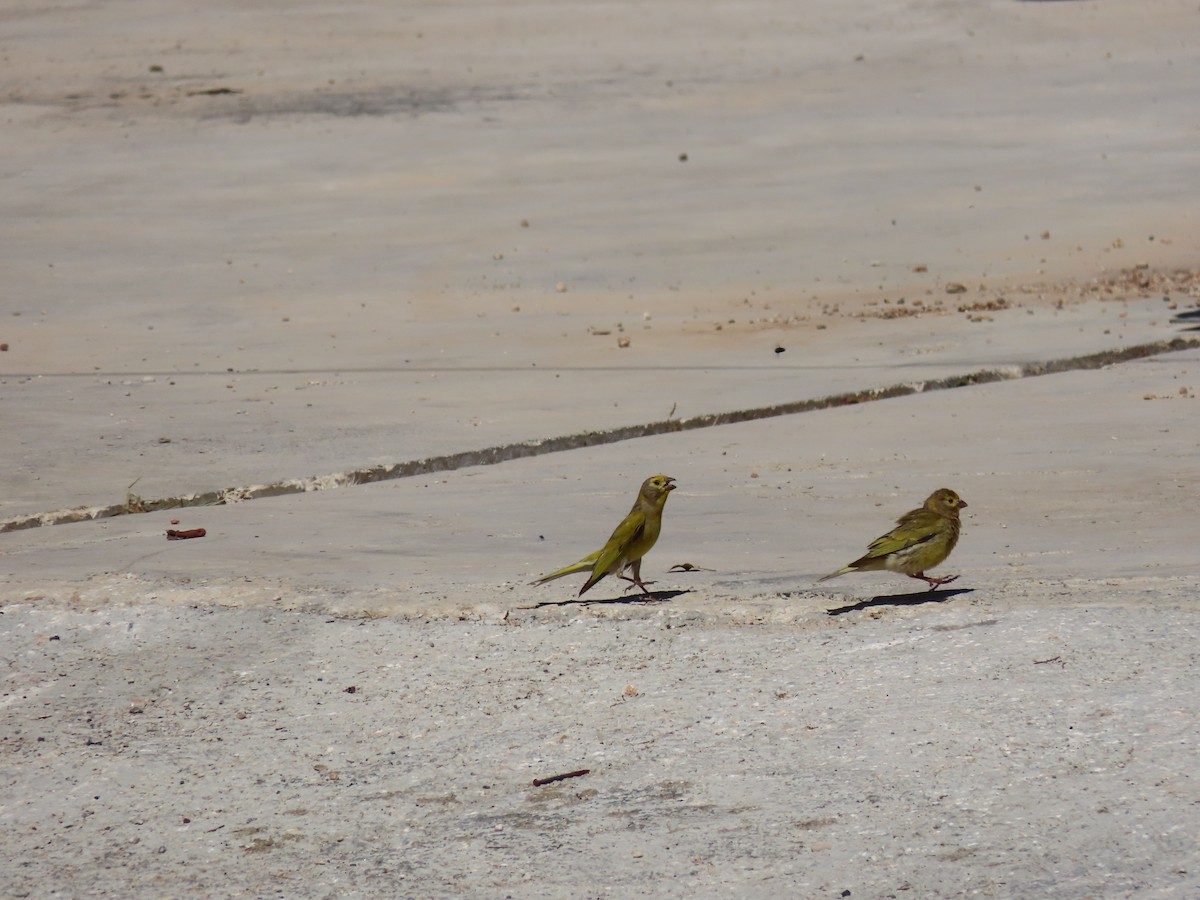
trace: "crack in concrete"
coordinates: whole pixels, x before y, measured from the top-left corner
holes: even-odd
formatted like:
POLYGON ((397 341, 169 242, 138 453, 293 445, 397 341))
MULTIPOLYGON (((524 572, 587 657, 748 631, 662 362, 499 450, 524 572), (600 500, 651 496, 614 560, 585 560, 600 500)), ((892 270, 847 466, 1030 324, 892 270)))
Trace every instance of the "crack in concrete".
POLYGON ((978 371, 918 382, 909 382, 762 407, 728 411, 514 443, 323 475, 148 500, 131 497, 126 503, 93 507, 84 507, 20 516, 0 521, 0 533, 168 509, 227 504, 247 500, 318 491, 448 471, 475 466, 493 465, 511 460, 665 434, 712 427, 995 382, 1092 369, 1200 347, 1200 339, 1176 338, 1157 342, 1062 359, 978 371))

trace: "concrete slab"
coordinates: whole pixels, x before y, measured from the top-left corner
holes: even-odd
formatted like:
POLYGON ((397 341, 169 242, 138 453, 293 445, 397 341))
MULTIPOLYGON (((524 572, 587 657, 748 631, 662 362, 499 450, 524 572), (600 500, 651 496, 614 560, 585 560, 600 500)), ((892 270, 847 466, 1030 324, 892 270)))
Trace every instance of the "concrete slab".
MULTIPOLYGON (((218 373, 113 373, 0 377, 0 403, 13 460, 0 477, 0 530, 80 515, 108 515, 126 503, 127 494, 164 506, 242 497, 302 478, 308 490, 355 482, 422 460, 536 441, 558 447, 581 435, 779 406, 898 385, 914 385, 983 371, 1014 374, 1021 366, 1160 343, 1182 336, 1161 298, 1081 304, 1060 310, 1023 307, 985 314, 957 313, 896 319, 856 318, 822 326, 778 326, 737 334, 635 333, 636 350, 617 348, 615 339, 564 333, 561 344, 581 345, 577 364, 540 358, 518 365, 399 365, 392 368, 218 373)), ((558 343, 543 332, 540 347, 558 343)))
MULTIPOLYGON (((951 486, 967 499, 966 535, 949 565, 971 573, 964 583, 1006 590, 1027 579, 1168 577, 1194 589, 1191 483, 1200 473, 1200 420, 1193 409, 1200 386, 1200 351, 1194 349, 1102 369, 975 386, 552 454, 489 466, 318 493, 28 530, 5 535, 4 594, 71 598, 77 592, 99 606, 134 596, 150 583, 157 598, 188 602, 198 588, 200 597, 347 612, 443 617, 475 612, 491 618, 545 600, 567 600, 575 593, 564 581, 531 590, 524 582, 597 549, 627 510, 643 478, 661 470, 680 480, 665 516, 664 534, 646 566, 664 590, 687 592, 671 598, 671 608, 698 606, 718 617, 728 598, 800 593, 813 615, 834 595, 910 589, 909 580, 877 575, 849 576, 813 592, 813 579, 853 558, 897 517, 939 486, 951 486), (170 519, 209 531, 202 541, 168 542, 164 535, 170 519), (663 570, 684 561, 716 571, 670 577, 663 570)), ((621 588, 603 582, 595 596, 621 597, 621 588)))

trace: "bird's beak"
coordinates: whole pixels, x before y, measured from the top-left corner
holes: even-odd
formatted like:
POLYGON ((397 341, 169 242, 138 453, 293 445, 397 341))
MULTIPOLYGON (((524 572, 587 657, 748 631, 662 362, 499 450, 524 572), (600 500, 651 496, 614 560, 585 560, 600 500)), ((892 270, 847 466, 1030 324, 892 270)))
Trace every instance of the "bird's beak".
POLYGON ((666 483, 663 490, 669 491, 673 490, 678 486, 674 483, 675 479, 671 478, 666 478, 666 483))
POLYGON ((960 500, 959 505, 960 508, 965 508, 969 505, 964 501, 960 500))

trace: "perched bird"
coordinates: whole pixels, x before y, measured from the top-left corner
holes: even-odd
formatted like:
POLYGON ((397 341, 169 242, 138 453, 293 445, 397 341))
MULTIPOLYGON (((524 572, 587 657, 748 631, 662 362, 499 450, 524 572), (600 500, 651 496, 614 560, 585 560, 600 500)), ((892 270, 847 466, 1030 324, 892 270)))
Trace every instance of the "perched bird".
POLYGON ((938 565, 946 559, 957 543, 960 532, 959 510, 968 506, 953 490, 944 488, 936 491, 927 498, 922 507, 907 512, 897 520, 897 526, 871 543, 867 553, 857 560, 818 580, 824 581, 849 572, 885 570, 904 574, 928 582, 931 590, 955 580, 957 575, 938 578, 926 576, 925 571, 938 565))
POLYGON ((614 531, 603 548, 588 555, 577 562, 535 580, 533 584, 541 584, 576 572, 590 571, 590 575, 579 592, 580 596, 605 577, 614 574, 640 588, 648 598, 649 592, 639 575, 642 557, 655 545, 660 533, 663 508, 670 492, 675 489, 674 478, 659 474, 646 479, 630 512, 614 531), (632 578, 622 574, 627 568, 631 570, 632 578))

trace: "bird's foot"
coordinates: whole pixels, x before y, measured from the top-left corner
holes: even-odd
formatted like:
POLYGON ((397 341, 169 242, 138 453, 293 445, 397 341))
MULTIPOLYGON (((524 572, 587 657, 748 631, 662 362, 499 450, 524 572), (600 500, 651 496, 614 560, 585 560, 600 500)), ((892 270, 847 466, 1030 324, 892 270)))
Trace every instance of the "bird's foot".
POLYGON ((652 581, 648 582, 643 582, 637 579, 622 575, 621 578, 632 583, 626 588, 626 592, 638 588, 643 592, 643 599, 651 599, 651 594, 646 585, 656 583, 652 581))
POLYGON ((939 587, 952 582, 958 579, 960 575, 956 575, 941 577, 933 577, 927 576, 923 573, 918 573, 910 577, 917 578, 925 581, 930 585, 929 590, 932 591, 939 587))
POLYGON ((631 582, 630 587, 626 588, 626 590, 630 590, 635 586, 646 590, 645 585, 648 584, 653 584, 657 582, 651 581, 646 582, 627 576, 622 575, 618 576, 624 580, 631 582))
POLYGON ((626 589, 626 593, 635 589, 633 588, 638 588, 642 593, 642 599, 647 600, 653 599, 651 593, 648 587, 644 584, 639 583, 637 584, 631 585, 626 589))

